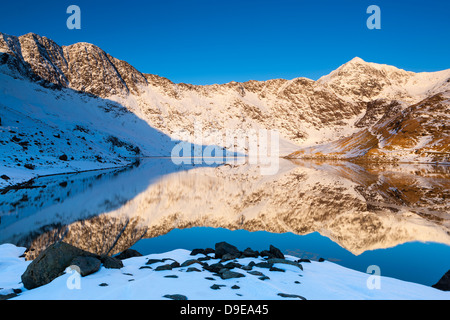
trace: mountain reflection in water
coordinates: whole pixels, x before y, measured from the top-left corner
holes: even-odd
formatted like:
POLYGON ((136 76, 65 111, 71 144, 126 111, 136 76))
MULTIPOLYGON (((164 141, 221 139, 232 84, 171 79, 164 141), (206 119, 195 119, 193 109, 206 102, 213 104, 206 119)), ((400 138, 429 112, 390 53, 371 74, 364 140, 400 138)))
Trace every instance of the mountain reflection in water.
MULTIPOLYGON (((115 254, 129 248, 142 239, 159 237, 168 234, 171 230, 198 227, 221 228, 231 230, 264 231, 273 234, 288 233, 299 236, 316 233, 327 238, 354 256, 358 256, 369 250, 388 248, 411 242, 429 242, 450 245, 449 221, 450 203, 450 168, 445 166, 398 164, 358 164, 347 162, 321 162, 281 160, 279 174, 262 177, 258 166, 245 164, 234 166, 176 166, 168 159, 144 159, 140 164, 129 168, 40 178, 33 181, 31 188, 9 191, 0 196, 0 243, 10 243, 28 248, 26 258, 32 260, 44 249, 59 239, 97 254, 115 254)), ((184 239, 179 239, 179 247, 183 248, 184 239)))

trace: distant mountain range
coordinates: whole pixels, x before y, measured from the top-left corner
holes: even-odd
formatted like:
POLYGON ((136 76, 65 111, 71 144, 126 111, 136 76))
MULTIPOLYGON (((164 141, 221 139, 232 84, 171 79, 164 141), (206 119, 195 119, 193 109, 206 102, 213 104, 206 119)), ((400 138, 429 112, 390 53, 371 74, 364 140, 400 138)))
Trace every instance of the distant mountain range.
MULTIPOLYGON (((392 66, 366 62, 357 57, 316 81, 301 77, 290 80, 278 79, 263 81, 234 82, 202 86, 173 82, 161 76, 142 73, 126 62, 115 58, 93 44, 79 43, 68 46, 60 46, 50 39, 31 33, 18 37, 0 33, 0 115, 1 121, 0 162, 11 174, 24 180, 37 174, 72 171, 124 165, 134 156, 170 155, 171 137, 176 130, 184 129, 192 133, 195 123, 201 122, 204 129, 232 130, 269 129, 278 130, 282 139, 281 154, 293 158, 321 158, 390 161, 449 162, 450 142, 449 125, 450 69, 437 72, 412 73, 392 66)), ((11 178, 0 180, 1 187, 18 181, 11 178)), ((215 143, 206 139, 205 144, 215 143)))

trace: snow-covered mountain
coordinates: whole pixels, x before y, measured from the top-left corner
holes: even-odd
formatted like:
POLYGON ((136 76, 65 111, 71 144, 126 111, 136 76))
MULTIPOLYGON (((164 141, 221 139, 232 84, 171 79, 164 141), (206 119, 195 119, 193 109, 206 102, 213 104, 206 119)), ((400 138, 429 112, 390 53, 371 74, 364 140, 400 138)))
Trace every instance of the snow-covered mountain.
MULTIPOLYGON (((413 155, 429 160, 419 149, 448 155, 448 93, 450 86, 450 70, 428 73, 413 73, 390 66, 365 62, 357 57, 317 81, 303 78, 239 82, 201 86, 173 82, 161 76, 142 73, 126 62, 115 58, 93 44, 79 43, 67 46, 60 46, 50 39, 32 33, 17 37, 0 33, 0 98, 1 126, 0 162, 14 178, 0 180, 1 187, 36 175, 39 170, 46 173, 63 172, 126 164, 126 158, 138 155, 170 155, 170 137, 181 128, 192 133, 196 124, 200 124, 204 130, 217 130, 224 133, 226 129, 245 133, 252 129, 278 130, 281 137, 281 155, 287 155, 304 147, 292 157, 332 155, 347 158, 366 155, 377 142, 383 158, 398 159, 385 156, 388 146, 393 146, 392 140, 401 130, 395 132, 388 128, 393 119, 401 114, 421 114, 420 119, 434 110, 435 100, 443 117, 436 118, 430 113, 427 118, 433 119, 433 132, 440 132, 437 136, 423 132, 407 153, 408 159, 417 159, 413 155), (349 139, 355 147, 342 153, 342 139, 349 139), (420 109, 425 105, 430 105, 429 109, 420 109)), ((216 144, 230 148, 226 141, 218 142, 211 137, 203 140, 203 144, 216 144)), ((397 143, 396 147, 402 150, 406 147, 397 143)), ((370 156, 379 155, 373 151, 370 156)))

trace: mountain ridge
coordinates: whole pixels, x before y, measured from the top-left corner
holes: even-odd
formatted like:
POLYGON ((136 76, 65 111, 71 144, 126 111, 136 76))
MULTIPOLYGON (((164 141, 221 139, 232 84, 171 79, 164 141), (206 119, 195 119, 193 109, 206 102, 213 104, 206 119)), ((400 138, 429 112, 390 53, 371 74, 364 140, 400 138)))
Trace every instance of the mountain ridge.
MULTIPOLYGON (((227 130, 244 135, 251 130, 277 130, 280 134, 281 144, 287 146, 280 156, 302 157, 302 149, 311 151, 318 146, 339 146, 339 141, 372 132, 379 121, 394 117, 409 107, 434 96, 450 91, 450 69, 441 71, 416 73, 391 66, 369 62, 356 57, 316 81, 302 77, 292 79, 274 79, 263 81, 230 82, 225 84, 197 85, 174 82, 158 75, 142 73, 127 62, 117 59, 93 44, 83 42, 61 47, 49 38, 30 33, 17 37, 0 33, 0 71, 14 78, 21 77, 44 86, 49 92, 66 88, 107 101, 132 114, 156 130, 170 137, 183 130, 191 133, 188 142, 194 142, 193 131, 198 123, 206 131, 219 131, 223 138, 217 142, 212 135, 204 137, 204 145, 216 144, 232 150, 234 146, 226 142, 223 136, 227 130)), ((407 161, 433 161, 432 157, 415 157, 408 153, 407 161)), ((144 137, 136 141, 127 141, 143 149, 148 140, 144 137)), ((315 155, 310 151, 308 157, 326 157, 337 149, 315 155)), ((447 125, 442 123, 444 143, 449 135, 447 125)), ((357 153, 357 149, 341 157, 349 160, 357 153)), ((387 161, 402 161, 402 157, 383 157, 387 161)), ((234 151, 244 153, 248 152, 246 145, 234 151)), ((111 109, 105 106, 105 112, 111 109)))

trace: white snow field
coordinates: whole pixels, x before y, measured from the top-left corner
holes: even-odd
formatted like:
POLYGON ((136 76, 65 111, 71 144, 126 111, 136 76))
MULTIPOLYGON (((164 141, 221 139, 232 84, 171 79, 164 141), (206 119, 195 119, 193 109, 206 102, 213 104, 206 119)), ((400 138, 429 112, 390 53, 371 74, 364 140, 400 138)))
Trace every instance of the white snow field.
MULTIPOLYGON (((151 264, 151 268, 140 268, 150 259, 173 259, 181 263, 204 255, 191 256, 190 251, 180 249, 161 254, 154 254, 123 260, 124 267, 120 269, 106 269, 102 266, 100 270, 86 277, 81 277, 68 267, 66 273, 44 286, 31 290, 24 289, 20 277, 30 263, 19 257, 26 250, 9 244, 0 245, 0 294, 12 293, 14 288, 23 290, 14 300, 167 300, 166 295, 183 295, 189 300, 281 300, 285 299, 334 300, 450 300, 450 293, 422 285, 381 276, 377 278, 372 274, 355 271, 327 261, 319 262, 302 263, 303 270, 293 265, 277 263, 273 266, 286 271, 280 272, 254 266, 252 271, 259 271, 271 279, 261 280, 259 275, 254 275, 237 268, 231 270, 244 274, 244 277, 223 280, 195 263, 187 267, 181 267, 163 271, 155 271, 156 267, 165 263, 159 262, 151 264), (194 267, 201 271, 187 272, 188 267, 194 267), (279 293, 296 296, 282 297, 279 293), (218 285, 219 289, 212 289, 212 285, 218 285)), ((251 261, 262 262, 263 258, 243 258, 237 259, 240 264, 245 265, 251 261)), ((220 259, 210 259, 207 264, 217 263, 220 259)), ((294 257, 286 256, 286 260, 298 260, 294 257)))

